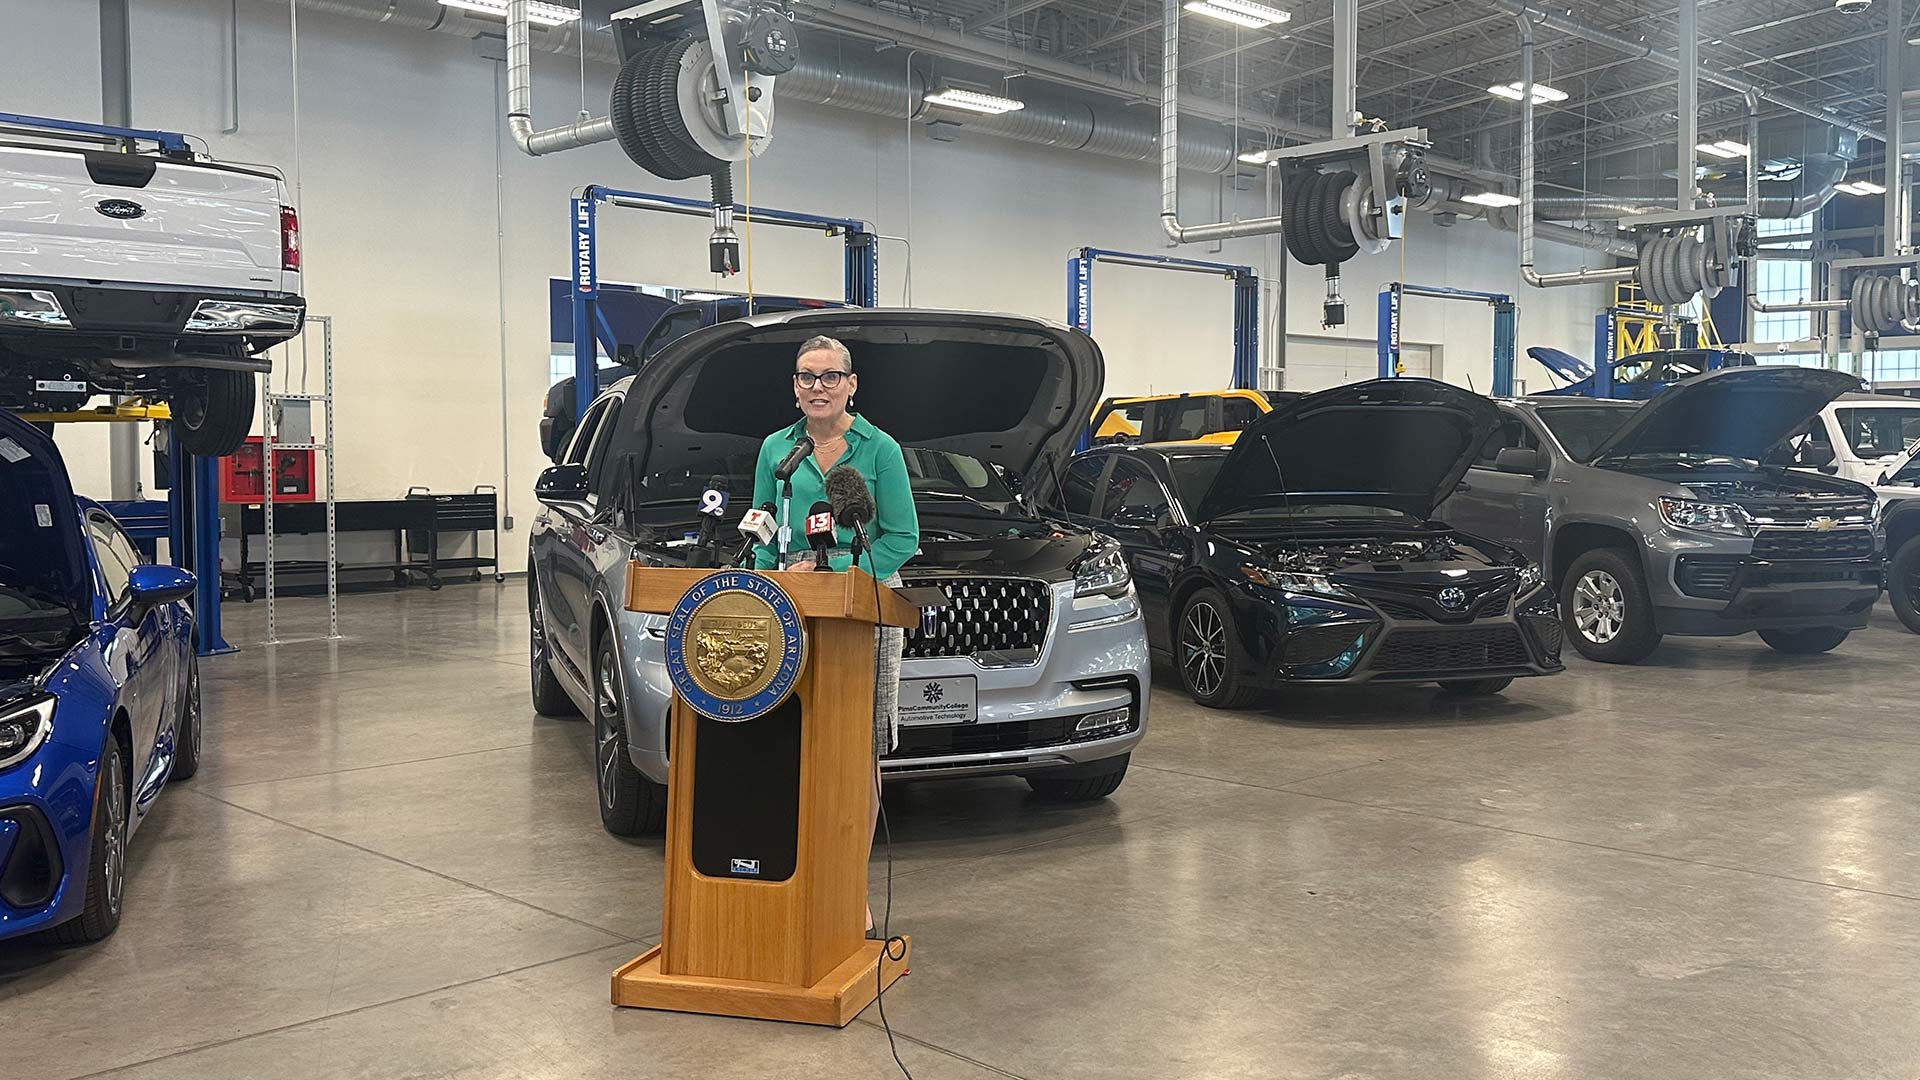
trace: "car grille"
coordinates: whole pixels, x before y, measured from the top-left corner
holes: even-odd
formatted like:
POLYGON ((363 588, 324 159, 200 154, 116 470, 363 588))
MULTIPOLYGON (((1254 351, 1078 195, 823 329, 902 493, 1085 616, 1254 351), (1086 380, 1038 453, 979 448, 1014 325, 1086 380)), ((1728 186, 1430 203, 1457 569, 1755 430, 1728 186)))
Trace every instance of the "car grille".
POLYGON ((1364 628, 1350 624, 1311 627, 1295 631, 1287 636, 1282 652, 1281 663, 1287 666, 1318 665, 1330 661, 1353 646, 1364 628))
POLYGON ((1528 616, 1526 621, 1543 655, 1551 662, 1558 661, 1564 638, 1564 629, 1558 617, 1528 616))
POLYGON ((1482 599, 1474 608, 1473 615, 1475 619, 1492 617, 1504 615, 1507 609, 1509 598, 1506 593, 1496 593, 1482 599))
POLYGON ((1070 726, 1080 718, 1069 716, 1014 722, 955 725, 901 725, 897 749, 888 757, 907 758, 937 754, 975 754, 1027 749, 1062 744, 1070 741, 1070 726))
POLYGON ((1763 530, 1755 537, 1752 553, 1755 558, 1774 560, 1807 559, 1846 559, 1871 557, 1874 552, 1874 540, 1870 530, 1861 528, 1822 532, 1814 530, 1763 530))
POLYGON ((1045 641, 1052 614, 1051 588, 1043 581, 1015 578, 921 578, 907 584, 937 586, 947 594, 951 605, 935 612, 931 634, 924 627, 908 630, 904 655, 908 659, 973 656, 978 653, 1029 650, 1036 659, 1045 641))
POLYGON ((1389 634, 1376 652, 1371 667, 1378 672, 1443 672, 1489 668, 1503 668, 1530 665, 1531 658, 1516 626, 1508 624, 1500 626, 1446 630, 1395 631, 1389 634))
POLYGON ((1395 619, 1413 621, 1428 621, 1430 618, 1427 613, 1415 606, 1397 601, 1369 597, 1371 603, 1382 612, 1395 619))
MULTIPOLYGON (((1382 613, 1395 620, 1426 622, 1438 621, 1455 623, 1505 614, 1511 597, 1505 587, 1497 587, 1493 593, 1482 597, 1468 610, 1452 611, 1435 606, 1431 609, 1421 606, 1404 590, 1395 590, 1396 595, 1386 595, 1382 590, 1362 588, 1353 589, 1359 596, 1382 613)), ((1432 600, 1422 593, 1422 599, 1432 600)))

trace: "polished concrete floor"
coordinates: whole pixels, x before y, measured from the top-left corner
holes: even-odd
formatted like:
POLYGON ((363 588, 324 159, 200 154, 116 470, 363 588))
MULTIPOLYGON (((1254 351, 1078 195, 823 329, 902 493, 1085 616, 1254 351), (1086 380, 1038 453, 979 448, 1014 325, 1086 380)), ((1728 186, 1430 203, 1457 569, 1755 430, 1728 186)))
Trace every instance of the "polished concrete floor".
MULTIPOLYGON (((1248 713, 1207 713, 1167 689, 1154 692, 1150 731, 1125 785, 1109 802, 1066 808, 1034 803, 1019 781, 954 782, 891 789, 895 927, 915 935, 916 967, 886 998, 901 1057, 917 1078, 1685 1078, 1913 1078, 1920 1071, 1920 741, 1912 659, 1920 646, 1882 607, 1871 628, 1825 658, 1781 658, 1753 639, 1672 642, 1638 669, 1575 664, 1565 676, 1519 682, 1504 698, 1459 705, 1419 688, 1292 693, 1248 713)), ((524 585, 518 580, 344 599, 341 641, 261 645, 263 606, 229 607, 229 635, 244 650, 206 663, 207 762, 198 777, 169 791, 135 840, 126 917, 116 937, 89 949, 0 944, 0 1078, 286 1078, 883 1077, 896 1074, 875 1009, 843 1031, 611 1009, 607 976, 659 933, 660 844, 610 838, 597 824, 586 724, 535 718, 526 692, 524 585)), ((281 606, 283 639, 318 633, 325 610, 306 600, 281 606)))

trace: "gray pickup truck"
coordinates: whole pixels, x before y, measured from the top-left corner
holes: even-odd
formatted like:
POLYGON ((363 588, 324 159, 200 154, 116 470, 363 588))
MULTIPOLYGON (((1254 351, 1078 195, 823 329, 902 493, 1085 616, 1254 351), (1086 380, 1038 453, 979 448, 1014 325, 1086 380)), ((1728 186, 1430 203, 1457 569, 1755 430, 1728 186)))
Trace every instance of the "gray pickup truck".
POLYGON ((1647 403, 1538 396, 1501 402, 1504 420, 1438 516, 1458 528, 1503 542, 1538 560, 1559 589, 1567 636, 1582 655, 1602 662, 1635 663, 1650 655, 1664 634, 1726 636, 1756 631, 1769 646, 1784 653, 1824 653, 1864 626, 1883 584, 1874 492, 1860 483, 1791 469, 1769 452, 1841 394, 1858 389, 1858 379, 1839 371, 1765 366, 1724 369, 1679 383, 1647 403))

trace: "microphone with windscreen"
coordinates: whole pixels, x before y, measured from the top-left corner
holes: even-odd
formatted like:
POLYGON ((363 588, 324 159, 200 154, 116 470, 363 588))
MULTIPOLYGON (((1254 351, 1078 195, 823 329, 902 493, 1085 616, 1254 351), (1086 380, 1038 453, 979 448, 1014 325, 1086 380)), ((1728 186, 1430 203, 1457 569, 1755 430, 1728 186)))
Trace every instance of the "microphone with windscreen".
POLYGON ((698 513, 701 519, 698 538, 688 566, 703 568, 715 566, 718 557, 719 527, 726 512, 730 484, 727 476, 715 474, 709 480, 701 495, 698 513))
POLYGON ((861 552, 869 549, 863 525, 873 519, 875 512, 873 500, 865 480, 857 470, 848 465, 838 465, 828 471, 824 479, 824 486, 833 517, 838 523, 850 527, 854 533, 852 551, 854 564, 857 565, 861 552))
POLYGON ((836 540, 835 521, 831 505, 824 501, 817 501, 812 506, 804 524, 806 535, 815 556, 815 571, 830 571, 830 552, 836 540))
POLYGON ((743 539, 742 544, 732 561, 733 566, 744 566, 750 563, 754 547, 772 542, 775 536, 774 504, 768 500, 759 507, 749 510, 738 525, 738 531, 743 539))

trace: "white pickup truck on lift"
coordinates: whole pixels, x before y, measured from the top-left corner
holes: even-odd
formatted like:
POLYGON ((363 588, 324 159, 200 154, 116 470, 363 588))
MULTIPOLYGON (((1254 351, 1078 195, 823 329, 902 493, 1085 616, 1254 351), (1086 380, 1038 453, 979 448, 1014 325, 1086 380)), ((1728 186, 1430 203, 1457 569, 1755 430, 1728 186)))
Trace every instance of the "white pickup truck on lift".
POLYGON ((36 411, 71 411, 98 393, 132 394, 168 401, 180 446, 195 455, 222 456, 238 449, 251 429, 256 398, 253 374, 271 369, 264 351, 298 333, 304 319, 298 223, 285 180, 272 168, 221 163, 193 153, 180 135, 0 114, 0 407, 36 411))

